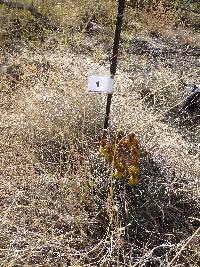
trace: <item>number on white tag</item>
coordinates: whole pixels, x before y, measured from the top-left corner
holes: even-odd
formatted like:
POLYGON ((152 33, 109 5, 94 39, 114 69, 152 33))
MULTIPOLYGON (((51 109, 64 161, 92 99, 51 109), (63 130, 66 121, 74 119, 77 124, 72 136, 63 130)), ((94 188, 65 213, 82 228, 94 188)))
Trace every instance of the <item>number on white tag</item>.
POLYGON ((113 92, 113 89, 114 81, 111 77, 107 76, 104 76, 92 75, 88 77, 88 91, 91 92, 111 93, 113 92))

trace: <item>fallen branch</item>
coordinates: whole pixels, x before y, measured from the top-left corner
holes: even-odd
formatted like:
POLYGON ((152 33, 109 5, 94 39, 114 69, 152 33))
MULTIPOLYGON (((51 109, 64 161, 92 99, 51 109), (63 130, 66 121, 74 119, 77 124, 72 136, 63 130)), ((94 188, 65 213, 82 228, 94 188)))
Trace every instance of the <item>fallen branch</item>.
POLYGON ((15 2, 14 2, 7 0, 0 0, 0 4, 2 4, 10 8, 15 9, 26 10, 30 12, 32 16, 39 20, 39 22, 45 27, 54 30, 58 30, 58 27, 53 23, 51 21, 48 17, 44 15, 39 12, 38 11, 33 5, 34 4, 26 4, 15 2))

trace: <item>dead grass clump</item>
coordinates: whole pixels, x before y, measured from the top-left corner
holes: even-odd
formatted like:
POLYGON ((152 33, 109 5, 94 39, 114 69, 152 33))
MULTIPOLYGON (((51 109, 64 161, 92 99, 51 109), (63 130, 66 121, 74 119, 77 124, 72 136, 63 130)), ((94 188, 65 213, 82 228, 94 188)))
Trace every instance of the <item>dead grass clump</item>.
MULTIPOLYGON (((92 22, 97 23, 99 28, 104 27, 113 30, 115 19, 116 2, 111 0, 107 1, 97 1, 90 0, 79 2, 81 1, 56 1, 47 0, 43 1, 34 1, 33 6, 41 15, 40 17, 34 16, 29 11, 24 9, 10 8, 5 5, 0 4, 0 17, 1 29, 0 34, 2 42, 7 46, 12 46, 13 42, 36 41, 43 42, 53 31, 57 33, 57 37, 65 43, 74 45, 78 48, 83 38, 83 32, 87 32, 89 23, 92 22)), ((25 1, 21 0, 22 4, 30 5, 32 1, 25 1)))
POLYGON ((187 153, 190 146, 180 135, 162 121, 160 123, 158 114, 144 107, 137 92, 133 92, 131 86, 133 81, 123 73, 118 72, 116 89, 113 100, 111 120, 111 129, 123 129, 127 132, 134 131, 139 138, 144 154, 142 158, 140 182, 136 187, 130 187, 118 181, 110 182, 110 170, 98 153, 97 138, 101 133, 103 119, 105 98, 98 95, 88 95, 85 90, 86 76, 91 70, 101 68, 90 58, 83 55, 75 55, 61 45, 56 53, 40 50, 34 53, 27 48, 18 57, 18 63, 25 71, 25 78, 17 82, 17 90, 11 94, 12 108, 2 107, 3 115, 0 122, 2 135, 1 148, 1 164, 2 186, 1 204, 3 208, 1 217, 2 253, 3 266, 25 265, 72 266, 95 266, 99 264, 109 266, 144 266, 148 265, 163 266, 170 264, 181 264, 198 262, 197 246, 195 242, 198 237, 198 213, 199 209, 198 194, 199 161, 187 153))
POLYGON ((191 39, 193 39, 193 34, 194 30, 198 32, 199 24, 199 19, 198 4, 193 1, 182 1, 184 2, 176 1, 168 1, 162 0, 150 1, 128 1, 127 16, 126 14, 127 20, 127 32, 131 33, 136 32, 134 33, 148 32, 156 34, 163 34, 167 39, 168 33, 170 37, 172 31, 174 35, 178 27, 181 30, 188 31, 192 31, 191 34, 187 34, 188 38, 192 35, 191 39))
MULTIPOLYGON (((77 65, 73 65, 73 57, 64 63, 65 70, 60 63, 61 56, 58 62, 56 58, 49 58, 50 64, 44 75, 44 70, 30 73, 29 77, 17 83, 18 89, 11 93, 12 108, 2 107, 4 114, 1 118, 1 160, 2 192, 1 199, 2 203, 1 232, 3 242, 1 248, 8 252, 3 255, 2 262, 3 266, 13 265, 39 265, 58 266, 61 262, 65 265, 74 264, 83 252, 101 239, 107 224, 106 220, 99 219, 100 209, 95 207, 94 189, 96 182, 90 173, 88 137, 91 132, 95 137, 95 132, 98 127, 101 106, 99 102, 99 97, 95 96, 88 101, 83 85, 83 75, 79 75, 85 70, 80 68, 80 72, 76 71, 77 65)), ((21 66, 30 71, 32 66, 42 65, 47 60, 40 54, 36 54, 27 62, 27 53, 25 49, 23 54, 18 57, 21 66)), ((2 95, 3 102, 6 96, 2 95)), ((8 86, 11 86, 8 78, 8 86)))
MULTIPOLYGON (((147 107, 140 95, 140 90, 136 90, 144 79, 149 62, 141 56, 141 73, 135 75, 119 70, 117 77, 111 115, 111 131, 123 130, 128 133, 134 131, 140 141, 142 155, 140 164, 141 172, 137 187, 131 187, 119 181, 110 179, 111 170, 99 155, 97 141, 102 132, 102 128, 105 102, 105 96, 86 94, 86 76, 95 69, 104 70, 108 68, 103 59, 100 67, 89 55, 74 53, 66 46, 57 43, 55 50, 48 49, 49 43, 39 47, 32 43, 9 56, 6 70, 2 79, 1 103, 0 110, 2 114, 0 121, 1 140, 0 145, 1 160, 0 164, 1 186, 0 204, 1 208, 1 266, 154 266, 198 266, 199 259, 198 250, 199 228, 199 154, 197 144, 188 142, 168 121, 164 120, 161 113, 176 102, 176 98, 184 93, 178 91, 177 82, 175 88, 168 86, 168 78, 178 79, 178 74, 162 65, 155 67, 154 71, 145 76, 145 85, 155 97, 155 108, 147 107), (8 67, 20 65, 20 79, 12 80, 11 73, 7 73, 8 67), (167 92, 161 87, 161 83, 167 86, 167 92)), ((126 67, 130 64, 136 64, 136 57, 129 56, 125 63, 126 67)), ((121 63, 120 68, 126 70, 121 63)))
POLYGON ((162 1, 159 1, 155 8, 150 8, 150 10, 144 11, 140 12, 139 18, 147 31, 152 32, 165 33, 166 28, 167 29, 173 29, 176 25, 178 19, 180 15, 178 10, 176 8, 170 7, 169 9, 164 5, 162 1))
POLYGON ((26 264, 38 266, 37 265, 59 266, 60 263, 65 264, 72 264, 76 262, 81 250, 85 250, 91 247, 91 240, 95 237, 101 238, 100 226, 104 221, 99 221, 97 212, 94 205, 93 196, 91 191, 90 178, 85 176, 85 171, 83 167, 74 175, 67 175, 62 179, 57 176, 45 175, 37 176, 33 174, 20 179, 15 175, 15 183, 8 183, 8 179, 2 188, 4 193, 1 197, 3 208, 1 214, 1 229, 2 243, 1 248, 8 252, 3 255, 1 263, 3 266, 12 265, 10 266, 26 264))

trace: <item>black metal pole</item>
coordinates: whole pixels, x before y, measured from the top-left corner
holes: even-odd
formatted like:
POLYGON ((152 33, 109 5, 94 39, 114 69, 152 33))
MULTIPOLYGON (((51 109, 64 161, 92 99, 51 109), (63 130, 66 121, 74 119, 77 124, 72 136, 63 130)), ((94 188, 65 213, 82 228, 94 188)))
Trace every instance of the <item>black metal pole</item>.
MULTIPOLYGON (((125 0, 118 0, 118 13, 116 22, 115 35, 114 41, 113 52, 111 61, 110 72, 111 78, 115 78, 114 77, 116 73, 117 65, 117 58, 120 41, 120 37, 122 26, 124 13, 125 7, 125 0)), ((112 93, 110 94, 108 94, 107 99, 106 111, 104 123, 104 128, 103 137, 107 136, 106 135, 109 124, 109 119, 111 104, 112 97, 112 93)))

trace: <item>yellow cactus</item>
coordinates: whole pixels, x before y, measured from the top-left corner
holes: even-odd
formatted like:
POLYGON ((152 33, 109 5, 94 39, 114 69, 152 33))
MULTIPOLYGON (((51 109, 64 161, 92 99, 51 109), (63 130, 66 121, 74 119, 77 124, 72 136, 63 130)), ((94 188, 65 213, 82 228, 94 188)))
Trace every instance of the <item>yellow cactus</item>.
POLYGON ((137 184, 138 182, 138 177, 136 176, 131 176, 128 180, 129 185, 132 185, 133 186, 137 184))
POLYGON ((116 169, 112 175, 112 178, 118 179, 122 179, 124 175, 124 172, 121 172, 116 169))
POLYGON ((121 130, 116 136, 112 136, 109 141, 105 138, 100 141, 100 153, 111 165, 111 162, 114 168, 114 172, 112 176, 113 178, 120 179, 126 179, 128 173, 130 176, 127 182, 131 185, 134 185, 138 183, 139 169, 140 149, 138 141, 134 133, 130 133, 130 134, 126 136, 121 130))
POLYGON ((100 147, 100 154, 106 158, 107 161, 109 157, 109 155, 108 150, 106 148, 100 147))
POLYGON ((138 176, 139 174, 139 166, 133 165, 129 168, 129 173, 133 176, 138 176))

